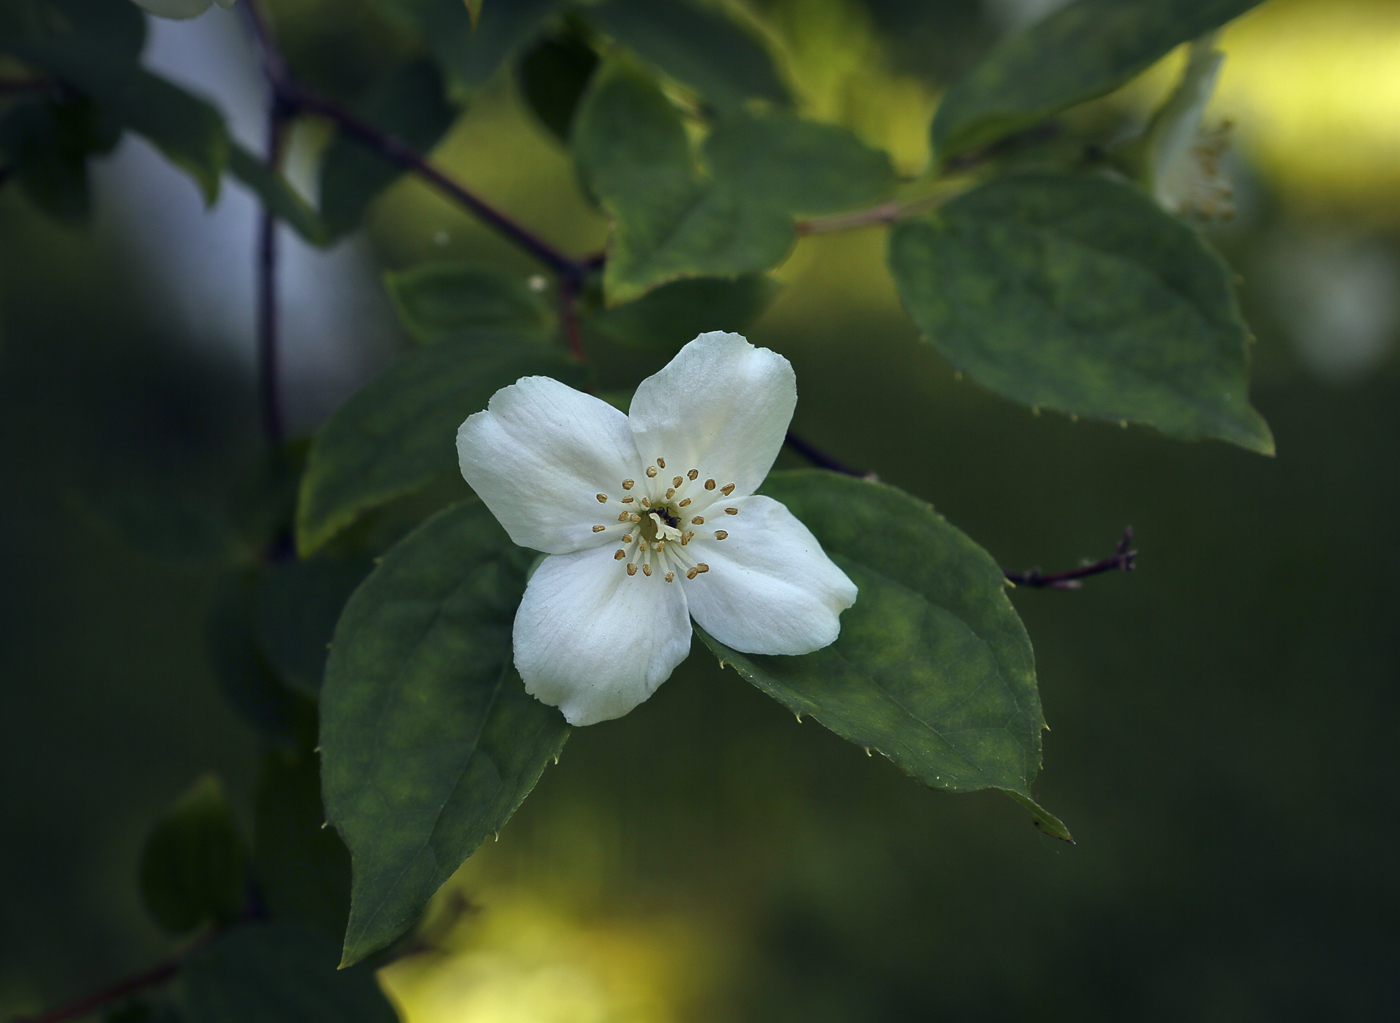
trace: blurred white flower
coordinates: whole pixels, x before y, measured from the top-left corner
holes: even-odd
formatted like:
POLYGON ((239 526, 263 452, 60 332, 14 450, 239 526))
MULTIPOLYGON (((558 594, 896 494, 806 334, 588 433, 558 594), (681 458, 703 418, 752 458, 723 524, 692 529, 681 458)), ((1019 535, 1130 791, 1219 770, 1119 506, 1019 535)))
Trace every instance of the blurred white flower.
POLYGON ((663 369, 639 384, 629 414, 547 377, 526 377, 494 394, 487 409, 466 419, 457 435, 462 474, 516 543, 547 553, 530 580, 514 623, 515 664, 529 691, 578 726, 619 717, 650 696, 690 651, 691 617, 720 642, 745 653, 802 654, 822 648, 838 638, 840 612, 855 603, 857 588, 828 557, 810 531, 776 500, 753 495, 779 453, 796 401, 795 374, 786 359, 735 334, 711 331, 686 345, 663 369))
POLYGON ((1232 126, 1228 120, 1208 128, 1203 121, 1225 55, 1214 48, 1214 33, 1191 44, 1187 65, 1180 84, 1155 116, 1147 131, 1147 171, 1152 194, 1164 208, 1173 213, 1210 220, 1233 216, 1233 185, 1221 169, 1221 159, 1228 148, 1232 126))
POLYGON ((154 15, 170 19, 181 20, 193 18, 201 14, 210 7, 212 2, 216 2, 222 7, 231 8, 236 0, 132 0, 140 7, 154 15))

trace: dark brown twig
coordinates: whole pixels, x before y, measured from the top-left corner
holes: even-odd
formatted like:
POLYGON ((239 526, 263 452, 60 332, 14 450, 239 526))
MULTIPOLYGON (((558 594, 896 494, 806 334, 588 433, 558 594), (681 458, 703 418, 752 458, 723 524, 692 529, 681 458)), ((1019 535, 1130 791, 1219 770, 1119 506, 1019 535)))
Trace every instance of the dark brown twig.
POLYGON ((1133 539, 1133 529, 1128 525, 1112 556, 1098 562, 1068 571, 1047 575, 1036 569, 1021 573, 1004 572, 1005 577, 1014 585, 1035 588, 1046 588, 1067 590, 1080 588, 1084 578, 1116 570, 1131 571, 1135 568, 1135 558, 1138 552, 1131 547, 1133 539))
POLYGON ((785 437, 785 444, 814 465, 840 474, 873 481, 878 479, 875 473, 862 471, 846 465, 789 430, 785 437))

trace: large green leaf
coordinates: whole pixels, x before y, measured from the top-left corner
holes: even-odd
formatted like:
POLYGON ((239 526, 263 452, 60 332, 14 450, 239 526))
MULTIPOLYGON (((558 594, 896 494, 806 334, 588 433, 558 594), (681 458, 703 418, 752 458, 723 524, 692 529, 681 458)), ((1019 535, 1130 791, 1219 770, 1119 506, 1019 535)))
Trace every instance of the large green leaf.
POLYGON ((182 796, 149 834, 140 862, 140 886, 150 914, 163 926, 174 933, 183 933, 203 923, 227 924, 235 918, 243 903, 245 882, 245 853, 219 778, 207 774, 182 796))
POLYGON ((751 97, 784 103, 790 99, 765 48, 749 33, 713 8, 704 8, 682 0, 659 3, 654 0, 610 0, 587 9, 589 18, 651 65, 698 92, 717 107, 733 111, 751 97))
POLYGON ((562 4, 563 0, 507 0, 483 5, 474 20, 462 0, 376 0, 382 6, 397 9, 416 25, 447 76, 459 90, 474 89, 487 81, 499 66, 528 44, 540 31, 544 23, 562 4))
POLYGON ((992 142, 1079 103, 1107 94, 1145 69, 1176 46, 1220 26, 1256 5, 1260 0, 1078 0, 1023 31, 1007 38, 946 92, 933 121, 932 134, 936 154, 941 160, 992 142))
POLYGON ((193 954, 183 963, 179 977, 179 1000, 186 1018, 195 1023, 397 1023, 398 1016, 370 970, 336 970, 335 944, 320 934, 293 925, 264 923, 239 927, 221 935, 211 946, 193 954))
POLYGON ((465 417, 484 408, 495 391, 527 375, 550 375, 569 382, 578 382, 581 370, 565 356, 516 339, 477 333, 477 340, 435 345, 408 353, 341 406, 318 431, 308 457, 297 513, 297 543, 302 555, 310 554, 367 510, 422 487, 456 467, 455 434, 465 417))
MULTIPOLYGON (((450 128, 459 111, 445 97, 442 77, 433 63, 425 59, 398 67, 376 82, 353 108, 358 117, 421 153, 429 152, 450 128)), ((400 165, 341 131, 332 140, 322 156, 319 191, 322 220, 330 237, 337 237, 358 227, 370 203, 405 171, 400 165)), ((462 7, 460 0, 454 0, 457 9, 462 7)))
POLYGON ((229 144, 223 117, 215 107, 169 81, 145 70, 98 40, 75 36, 71 38, 21 40, 13 44, 12 52, 22 60, 41 68, 94 99, 102 110, 125 127, 144 137, 196 181, 210 205, 217 197, 220 180, 228 158, 229 144))
POLYGON ((587 322, 590 328, 630 347, 674 352, 701 333, 715 329, 742 333, 762 313, 781 287, 773 278, 761 275, 745 275, 733 279, 713 278, 691 278, 663 284, 630 303, 603 310, 587 322))
POLYGON ((394 547, 351 599, 336 630, 322 695, 321 742, 325 803, 330 818, 351 851, 355 875, 343 962, 352 963, 389 943, 413 925, 429 899, 484 838, 499 830, 560 750, 569 729, 560 713, 529 696, 512 666, 511 628, 532 554, 512 544, 484 506, 473 502, 444 510, 394 547))
POLYGON ((785 258, 795 241, 794 216, 853 207, 879 199, 894 185, 889 158, 839 127, 803 121, 784 112, 734 112, 716 126, 705 142, 702 162, 693 154, 681 116, 655 83, 630 65, 617 62, 598 72, 575 118, 573 138, 580 177, 616 222, 603 282, 609 303, 623 303, 662 283, 682 278, 735 276, 767 270, 785 258))
POLYGON ((840 637, 830 646, 802 657, 741 654, 696 630, 721 661, 799 715, 809 714, 843 738, 881 753, 925 785, 955 791, 1002 789, 1033 812, 1038 827, 1069 841, 1064 825, 1030 801, 1029 787, 1040 766, 1042 718, 1030 641, 1006 594, 1006 579, 991 557, 926 504, 890 486, 814 470, 771 474, 761 491, 785 504, 807 526, 860 590, 855 605, 842 613, 840 637))
POLYGON ((1004 178, 962 196, 933 217, 898 224, 890 238, 890 263, 904 306, 925 338, 950 362, 988 388, 1017 401, 1099 419, 1145 423, 1179 439, 1220 438, 1264 454, 1274 452, 1268 425, 1248 403, 1248 335, 1231 288, 1229 270, 1194 231, 1172 218, 1136 189, 1101 179, 1037 174, 1004 178))
POLYGON ((325 245, 330 239, 329 232, 318 214, 290 184, 283 175, 273 170, 263 161, 235 142, 229 144, 227 171, 251 190, 258 199, 278 217, 294 229, 302 238, 315 245, 325 245))
POLYGON ((431 343, 467 336, 478 330, 509 330, 544 341, 553 330, 553 320, 540 297, 521 277, 462 263, 435 262, 421 264, 402 271, 385 273, 386 288, 406 329, 420 342, 431 343))
POLYGON ((560 34, 541 39, 520 57, 517 67, 517 75, 521 94, 540 122, 561 141, 567 143, 575 111, 599 63, 598 56, 577 31, 568 30, 560 34))

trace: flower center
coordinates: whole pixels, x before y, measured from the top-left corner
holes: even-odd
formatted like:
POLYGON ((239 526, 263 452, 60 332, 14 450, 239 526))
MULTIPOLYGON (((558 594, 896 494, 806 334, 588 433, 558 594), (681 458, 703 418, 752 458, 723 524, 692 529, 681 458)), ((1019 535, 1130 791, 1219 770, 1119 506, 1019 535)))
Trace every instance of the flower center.
POLYGON ((709 565, 696 559, 690 545, 697 542, 722 541, 728 537, 728 531, 707 526, 706 520, 721 515, 738 516, 738 508, 722 505, 735 489, 733 482, 720 487, 712 477, 701 481, 699 469, 693 468, 683 475, 665 476, 666 460, 659 456, 645 471, 641 480, 626 479, 620 482, 620 498, 601 493, 595 495, 600 504, 618 509, 615 521, 591 527, 603 542, 619 544, 614 556, 629 577, 659 578, 672 583, 680 574, 690 581, 710 571, 709 565))

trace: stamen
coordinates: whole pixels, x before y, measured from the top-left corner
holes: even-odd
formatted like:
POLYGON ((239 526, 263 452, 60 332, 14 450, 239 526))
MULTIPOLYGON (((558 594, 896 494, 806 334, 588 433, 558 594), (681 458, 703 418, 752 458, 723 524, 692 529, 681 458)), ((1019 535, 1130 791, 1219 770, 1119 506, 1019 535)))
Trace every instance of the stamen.
POLYGON ((674 571, 668 571, 665 577, 665 581, 669 583, 670 582, 674 581, 674 571))
POLYGON ((661 468, 665 468, 665 462, 664 458, 657 457, 656 461, 656 465, 661 468))
POLYGON ((622 482, 622 486, 624 490, 631 490, 634 485, 635 485, 635 481, 631 479, 627 479, 622 482))
POLYGON ((629 516, 628 512, 624 511, 618 515, 617 522, 624 522, 628 520, 629 516))
POLYGON ((621 503, 631 503, 635 502, 635 497, 629 495, 621 500, 621 503))
POLYGON ((652 550, 658 552, 662 550, 664 545, 664 541, 656 541, 652 546, 652 550))
POLYGON ((706 479, 704 486, 706 490, 714 490, 716 487, 716 481, 713 479, 706 479))
POLYGON ((658 472, 657 468, 654 464, 653 466, 648 466, 645 473, 648 478, 655 478, 658 472))
POLYGON ((673 477, 673 486, 679 488, 684 481, 684 477, 680 476, 673 477))
POLYGON ((709 566, 705 563, 698 563, 695 567, 696 574, 703 574, 709 572, 709 566))
POLYGON ((723 530, 716 530, 714 535, 716 540, 722 540, 726 539, 728 535, 727 531, 723 530))
POLYGON ((604 525, 594 525, 592 528, 592 532, 596 533, 604 531, 607 527, 604 525))
POLYGON ((625 549, 618 549, 614 555, 614 560, 622 560, 626 555, 625 549))
POLYGON ((607 495, 602 493, 599 493, 595 495, 599 503, 604 504, 608 503, 609 499, 607 495))
POLYGON ((729 496, 735 488, 735 483, 730 483, 721 488, 721 493, 725 496, 729 496))
POLYGON ((694 532, 684 532, 681 537, 681 542, 682 546, 687 545, 694 536, 694 532))
POLYGON ((696 516, 692 518, 691 523, 693 525, 703 525, 705 521, 704 516, 696 516))
POLYGON ((686 507, 692 503, 692 498, 686 498, 679 502, 678 507, 686 507))
POLYGON ((627 576, 635 576, 638 569, 638 566, 634 563, 626 565, 627 576))
POLYGON ((738 515, 738 509, 733 507, 726 507, 724 510, 726 514, 733 515, 738 515))
POLYGON ((698 567, 694 567, 689 569, 686 573, 687 579, 693 580, 698 574, 698 567))
POLYGON ((632 513, 627 516, 629 520, 634 523, 640 522, 641 516, 635 513, 632 513))
POLYGON ((643 508, 649 509, 651 508, 651 504, 648 497, 641 497, 641 504, 643 508))
POLYGON ((652 569, 650 564, 644 564, 642 567, 643 574, 647 577, 650 577, 652 573, 652 569))
POLYGON ((697 479, 699 474, 697 469, 692 468, 692 469, 688 471, 687 476, 689 479, 693 481, 697 479))
POLYGON ((634 537, 631 533, 627 533, 623 535, 621 542, 625 544, 629 544, 633 542, 634 537))
POLYGON ((675 492, 676 492, 674 488, 668 488, 665 493, 665 499, 669 500, 674 497, 675 492))

